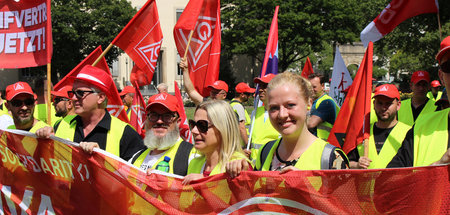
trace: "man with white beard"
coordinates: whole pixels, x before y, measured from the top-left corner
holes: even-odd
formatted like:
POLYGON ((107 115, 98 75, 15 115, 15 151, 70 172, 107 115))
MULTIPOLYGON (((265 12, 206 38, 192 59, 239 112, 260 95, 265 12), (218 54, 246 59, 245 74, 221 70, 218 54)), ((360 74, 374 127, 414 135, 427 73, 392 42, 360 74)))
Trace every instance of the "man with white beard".
POLYGON ((190 153, 193 146, 191 143, 183 141, 180 137, 179 132, 179 124, 181 121, 179 112, 180 110, 176 97, 167 93, 161 93, 151 97, 146 108, 147 118, 145 126, 146 132, 144 143, 149 149, 139 151, 131 158, 129 162, 145 171, 156 168, 160 163, 168 160, 169 166, 168 174, 169 173, 186 176, 190 153))

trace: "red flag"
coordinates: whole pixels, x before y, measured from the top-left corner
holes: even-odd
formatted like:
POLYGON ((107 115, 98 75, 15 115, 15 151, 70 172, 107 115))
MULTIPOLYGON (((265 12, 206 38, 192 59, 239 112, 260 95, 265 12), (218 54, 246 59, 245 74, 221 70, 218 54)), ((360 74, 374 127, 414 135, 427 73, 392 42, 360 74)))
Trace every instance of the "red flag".
POLYGON ((146 119, 145 108, 146 107, 145 102, 139 88, 139 86, 136 82, 132 82, 134 83, 133 85, 135 88, 136 93, 134 95, 132 104, 131 108, 130 123, 141 136, 145 137, 144 123, 146 119))
POLYGON ((2 1, 0 5, 0 68, 21 68, 41 66, 51 62, 53 48, 51 18, 51 4, 50 0, 36 0, 34 1, 2 1))
POLYGON ((130 81, 131 83, 135 83, 139 86, 144 86, 150 84, 152 84, 151 83, 153 76, 154 73, 147 73, 139 68, 137 65, 134 65, 130 74, 130 81))
POLYGON ((188 142, 193 143, 193 136, 189 128, 188 120, 186 115, 185 112, 184 105, 180 91, 178 87, 178 83, 175 81, 174 80, 175 92, 175 97, 177 98, 179 106, 181 109, 180 114, 181 122, 182 122, 179 126, 180 131, 180 135, 184 140, 188 142))
POLYGON ((221 33, 220 10, 220 0, 191 0, 184 10, 174 28, 174 35, 175 41, 179 55, 183 57, 184 55, 191 31, 194 31, 190 42, 187 57, 189 64, 190 77, 195 88, 203 97, 209 96, 207 86, 212 84, 218 80, 219 72, 221 44, 221 33))
POLYGON ((115 45, 119 47, 127 53, 133 60, 142 72, 136 77, 139 78, 138 84, 141 86, 150 84, 151 82, 156 65, 163 37, 160 25, 160 23, 156 3, 154 0, 149 0, 137 13, 112 42, 115 45))
POLYGON ((428 13, 438 13, 438 0, 392 0, 386 8, 362 31, 360 36, 365 48, 370 41, 374 42, 377 41, 387 34, 391 32, 395 27, 404 21, 410 18, 421 14, 428 13))
POLYGON ((309 57, 307 57, 305 64, 302 71, 301 76, 307 79, 308 79, 308 76, 314 73, 312 65, 310 61, 309 57))
POLYGON ((370 121, 372 78, 373 50, 373 43, 370 42, 358 71, 347 96, 336 119, 335 123, 329 135, 328 142, 343 149, 345 153, 349 153, 352 150, 365 139, 369 138, 370 132, 370 121))

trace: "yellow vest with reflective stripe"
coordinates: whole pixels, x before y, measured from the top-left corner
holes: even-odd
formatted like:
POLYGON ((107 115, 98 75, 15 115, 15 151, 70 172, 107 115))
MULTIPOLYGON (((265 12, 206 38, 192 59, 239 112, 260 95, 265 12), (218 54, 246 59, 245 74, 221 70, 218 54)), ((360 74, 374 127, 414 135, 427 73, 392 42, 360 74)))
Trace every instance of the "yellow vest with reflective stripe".
POLYGON ((450 112, 450 108, 448 108, 443 110, 432 113, 426 115, 419 121, 417 121, 414 127, 414 161, 413 166, 427 166, 439 160, 447 150, 448 144, 448 117, 450 112))
MULTIPOLYGON (((34 125, 33 126, 29 131, 29 132, 34 133, 39 129, 44 127, 48 127, 49 125, 42 121, 38 120, 36 124, 34 125)), ((10 126, 9 125, 8 129, 16 129, 16 126, 14 124, 10 126)))
MULTIPOLYGON (((173 167, 176 153, 177 153, 179 147, 183 140, 180 137, 177 142, 170 148, 168 150, 164 152, 164 155, 159 158, 155 164, 149 169, 155 169, 158 163, 165 159, 163 158, 166 156, 170 157, 169 166, 170 166, 169 171, 169 173, 173 174, 173 167)), ((147 156, 151 151, 150 149, 146 149, 135 161, 133 164, 135 166, 139 168, 140 167, 147 156)))
MULTIPOLYGON (((189 164, 187 174, 195 173, 202 174, 203 172, 203 168, 206 162, 206 157, 204 156, 194 158, 189 164)), ((239 152, 234 152, 230 160, 231 161, 236 160, 245 159, 250 163, 252 163, 248 159, 243 153, 239 152)), ((213 169, 210 174, 210 176, 222 173, 226 172, 224 167, 222 171, 222 164, 219 162, 213 169)))
MULTIPOLYGON (((245 108, 240 102, 236 100, 232 100, 230 103, 231 107, 233 107, 233 109, 237 114, 237 112, 234 108, 235 105, 240 104, 244 107, 245 121, 245 125, 248 126, 251 124, 251 119, 249 115, 245 109, 245 108)), ((248 128, 247 131, 248 133, 248 128)))
MULTIPOLYGON (((379 154, 378 154, 376 149, 375 142, 373 134, 373 130, 374 124, 371 124, 369 142, 369 151, 368 156, 372 161, 367 169, 376 169, 385 168, 392 159, 397 153, 398 149, 400 148, 403 141, 407 132, 412 127, 401 122, 398 122, 394 127, 389 134, 382 147, 379 154)), ((364 145, 360 143, 357 147, 360 156, 364 156, 364 145)))
POLYGON ((432 100, 437 101, 442 97, 442 93, 443 93, 442 91, 438 91, 436 98, 434 98, 432 91, 430 91, 427 93, 427 97, 432 100))
MULTIPOLYGON (((295 167, 301 170, 321 170, 322 154, 326 144, 328 144, 327 142, 319 138, 317 138, 310 146, 300 157, 295 165, 295 167)), ((274 157, 275 152, 280 142, 281 138, 279 138, 272 147, 269 152, 265 160, 264 164, 261 164, 261 157, 262 147, 259 151, 257 158, 256 165, 256 169, 262 171, 270 171, 271 164, 274 157)), ((336 148, 337 151, 341 149, 336 148)))
POLYGON ((263 145, 270 141, 275 140, 279 137, 279 134, 272 125, 268 116, 265 120, 265 110, 263 106, 257 108, 255 116, 255 121, 253 130, 252 134, 252 138, 251 142, 255 144, 254 145, 253 148, 258 149, 263 145))
MULTIPOLYGON (((124 132, 125 128, 128 124, 124 122, 113 116, 111 116, 111 120, 110 129, 107 133, 106 147, 105 151, 120 157, 120 141, 124 132)), ((55 136, 72 141, 74 140, 74 137, 76 125, 76 119, 71 123, 72 119, 77 115, 71 115, 67 116, 61 121, 55 134, 55 136)))
MULTIPOLYGON (((38 104, 35 106, 34 115, 33 113, 34 118, 38 119, 46 123, 48 123, 47 120, 47 104, 43 103, 45 104, 38 104)), ((55 116, 56 112, 55 108, 54 107, 52 102, 51 105, 51 126, 54 126, 57 120, 62 119, 62 117, 59 117, 55 116)))
MULTIPOLYGON (((334 125, 330 123, 323 120, 317 127, 317 137, 321 138, 325 140, 328 139, 331 129, 333 126, 334 125)), ((319 98, 315 104, 315 109, 318 109, 321 103, 326 100, 329 99, 332 101, 335 106, 335 120, 337 116, 340 109, 331 97, 326 94, 324 94, 319 98)))
MULTIPOLYGON (((412 126, 415 122, 413 116, 413 114, 411 104, 411 99, 401 100, 401 106, 399 111, 398 112, 398 120, 408 125, 412 126)), ((424 115, 428 113, 434 112, 436 110, 435 101, 431 99, 429 99, 420 113, 417 118, 416 121, 424 115)))

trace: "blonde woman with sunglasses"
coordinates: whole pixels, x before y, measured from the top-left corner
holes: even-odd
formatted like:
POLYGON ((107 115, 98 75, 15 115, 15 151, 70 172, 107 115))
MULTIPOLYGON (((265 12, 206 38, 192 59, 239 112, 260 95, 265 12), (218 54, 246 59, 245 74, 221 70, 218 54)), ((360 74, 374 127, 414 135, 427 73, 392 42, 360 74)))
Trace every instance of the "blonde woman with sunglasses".
MULTIPOLYGON (((226 169, 226 165, 231 161, 236 160, 244 160, 251 167, 251 163, 246 157, 241 148, 241 139, 236 115, 229 104, 224 101, 216 100, 212 100, 201 103, 196 109, 194 116, 194 120, 190 120, 189 124, 194 137, 195 142, 194 146, 201 156, 193 159, 190 163, 188 169, 188 174, 184 179, 183 184, 188 184, 195 180, 197 180, 207 176, 224 173, 226 169)), ((249 167, 244 170, 250 170, 253 168, 249 167)))

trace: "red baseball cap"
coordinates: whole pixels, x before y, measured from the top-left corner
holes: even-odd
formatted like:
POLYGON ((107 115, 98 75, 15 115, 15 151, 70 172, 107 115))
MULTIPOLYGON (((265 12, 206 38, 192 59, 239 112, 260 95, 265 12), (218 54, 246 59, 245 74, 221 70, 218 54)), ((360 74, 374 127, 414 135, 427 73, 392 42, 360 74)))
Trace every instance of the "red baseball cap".
POLYGON ((247 84, 243 82, 241 82, 236 85, 235 89, 237 93, 253 93, 257 90, 253 88, 252 88, 247 84))
POLYGON ((125 86, 121 92, 118 94, 121 96, 123 96, 129 93, 134 93, 132 94, 136 93, 135 88, 132 86, 125 86))
POLYGON ((424 80, 429 83, 430 81, 429 73, 425 71, 417 71, 415 72, 414 72, 411 78, 411 82, 413 82, 415 84, 419 82, 420 81, 424 80))
POLYGON ((437 87, 441 86, 440 82, 437 80, 435 80, 431 82, 431 87, 437 87))
POLYGON ((65 86, 56 91, 51 91, 51 94, 56 97, 61 97, 70 99, 70 97, 68 95, 68 91, 71 91, 72 90, 72 86, 68 85, 65 86))
POLYGON ((398 90, 396 86, 392 84, 384 84, 379 86, 375 89, 374 96, 373 95, 374 99, 376 96, 385 96, 391 98, 395 98, 399 100, 400 100, 400 95, 398 90))
POLYGON ((262 77, 258 77, 254 78, 254 83, 265 83, 267 84, 277 75, 270 73, 262 77))
POLYGON ((228 86, 224 81, 218 80, 213 83, 213 84, 208 86, 208 88, 212 88, 218 90, 223 90, 227 92, 228 92, 228 86))
POLYGON ((148 104, 146 108, 147 113, 149 109, 152 106, 156 104, 159 104, 165 107, 169 110, 173 112, 177 112, 180 116, 178 101, 176 97, 170 94, 164 92, 162 93, 156 94, 149 98, 148 104))
POLYGON ((450 50, 450 36, 447 36, 440 44, 440 50, 436 56, 437 61, 438 59, 439 65, 441 60, 441 59, 446 52, 447 54, 450 50))
POLYGON ((33 91, 29 84, 25 82, 17 82, 13 84, 6 87, 6 100, 10 101, 11 100, 16 96, 20 94, 29 94, 33 96, 35 100, 37 97, 37 95, 33 93, 33 91))
POLYGON ((83 81, 88 84, 92 85, 109 96, 111 95, 111 90, 116 90, 116 88, 113 80, 110 74, 109 74, 105 71, 102 69, 89 65, 85 65, 81 70, 76 77, 72 78, 74 79, 74 81, 80 80, 78 81, 83 81))

